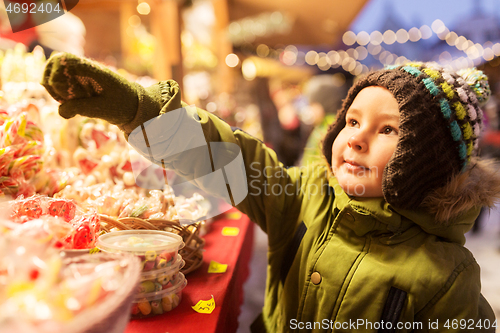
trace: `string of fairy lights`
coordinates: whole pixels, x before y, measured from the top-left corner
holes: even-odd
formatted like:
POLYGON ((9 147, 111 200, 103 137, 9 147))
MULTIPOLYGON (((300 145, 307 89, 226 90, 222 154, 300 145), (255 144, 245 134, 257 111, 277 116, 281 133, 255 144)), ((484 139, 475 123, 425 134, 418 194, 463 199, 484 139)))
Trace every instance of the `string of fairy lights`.
MULTIPOLYGON (((327 52, 311 50, 305 52, 292 45, 274 49, 264 44, 258 45, 255 50, 256 55, 263 58, 273 58, 288 66, 299 66, 304 65, 315 66, 322 71, 339 68, 356 76, 369 71, 368 67, 362 63, 369 55, 380 62, 382 66, 400 64, 409 61, 405 56, 395 54, 385 49, 383 45, 402 44, 410 42, 414 43, 430 38, 435 35, 452 47, 463 53, 463 56, 454 59, 450 52, 446 51, 441 52, 437 58, 442 65, 456 69, 477 66, 484 60, 489 62, 500 55, 500 43, 487 42, 483 45, 473 41, 450 30, 440 19, 433 21, 432 26, 424 25, 419 28, 413 26, 410 30, 405 29, 368 32, 364 31, 358 32, 348 31, 343 34, 341 42, 348 47, 347 49, 331 50, 327 52)), ((253 42, 256 37, 277 33, 284 33, 290 30, 292 22, 285 14, 278 12, 271 12, 233 22, 228 27, 228 38, 236 45, 247 42, 253 42)), ((138 0, 137 12, 142 15, 148 15, 151 9, 146 0, 138 0)), ((226 66, 235 67, 240 64, 240 59, 236 54, 232 53, 226 56, 226 66)))
POLYGON ((370 54, 383 65, 392 65, 404 63, 410 59, 400 56, 385 49, 382 44, 390 45, 397 43, 417 42, 421 40, 431 38, 434 34, 449 45, 464 53, 464 56, 453 59, 451 53, 445 50, 438 56, 440 64, 457 69, 460 68, 478 66, 484 60, 489 62, 500 55, 500 43, 487 42, 483 45, 475 43, 464 36, 460 36, 455 32, 449 30, 441 20, 435 20, 430 27, 426 24, 419 28, 413 26, 410 30, 400 29, 396 31, 388 30, 383 32, 375 31, 370 33, 363 31, 356 33, 352 31, 348 31, 343 34, 342 40, 345 45, 351 47, 345 50, 333 50, 326 52, 319 52, 312 50, 306 52, 298 50, 297 46, 289 45, 281 49, 274 50, 263 44, 259 45, 256 50, 257 55, 263 57, 279 54, 279 60, 284 64, 290 66, 307 64, 311 66, 316 66, 323 71, 339 67, 355 76, 369 71, 368 67, 361 62, 370 54))

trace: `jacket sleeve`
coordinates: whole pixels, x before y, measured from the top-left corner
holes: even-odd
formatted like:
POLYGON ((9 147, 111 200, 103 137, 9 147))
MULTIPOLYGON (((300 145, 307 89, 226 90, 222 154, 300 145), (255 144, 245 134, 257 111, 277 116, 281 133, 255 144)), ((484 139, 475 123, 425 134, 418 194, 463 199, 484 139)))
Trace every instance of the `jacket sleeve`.
MULTIPOLYGON (((151 119, 141 119, 140 111, 133 121, 134 125, 124 130, 129 143, 142 155, 157 164, 173 170, 179 175, 206 191, 217 196, 229 198, 233 204, 271 236, 271 234, 285 236, 293 231, 300 210, 302 173, 298 168, 287 169, 278 160, 275 152, 259 140, 237 128, 233 128, 221 119, 208 112, 181 102, 178 89, 170 89, 162 99, 165 103, 159 115, 151 119), (275 223, 278 221, 289 221, 289 223, 275 223)), ((276 237, 276 242, 280 243, 288 237, 276 237)))
POLYGON ((473 258, 471 263, 467 265, 463 265, 463 270, 455 272, 448 280, 444 287, 433 299, 421 313, 419 321, 423 323, 423 332, 495 332, 497 324, 494 312, 488 302, 480 292, 480 279, 479 266, 473 258))

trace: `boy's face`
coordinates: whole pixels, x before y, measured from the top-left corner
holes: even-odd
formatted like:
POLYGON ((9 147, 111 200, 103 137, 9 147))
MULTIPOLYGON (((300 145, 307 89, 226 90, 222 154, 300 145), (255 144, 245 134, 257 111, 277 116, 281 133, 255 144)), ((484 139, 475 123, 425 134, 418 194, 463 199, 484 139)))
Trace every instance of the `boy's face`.
POLYGON ((359 197, 382 197, 382 177, 384 168, 394 152, 398 141, 399 123, 399 110, 397 101, 387 89, 377 86, 369 86, 360 91, 349 108, 346 115, 346 125, 337 136, 332 147, 332 169, 340 185, 347 194, 359 197))

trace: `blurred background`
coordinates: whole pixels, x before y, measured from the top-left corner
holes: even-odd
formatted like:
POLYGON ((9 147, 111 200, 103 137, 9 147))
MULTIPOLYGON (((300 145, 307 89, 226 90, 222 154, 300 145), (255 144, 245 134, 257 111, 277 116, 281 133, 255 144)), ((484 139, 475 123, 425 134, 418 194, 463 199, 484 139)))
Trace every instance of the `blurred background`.
MULTIPOLYGON (((482 155, 500 158, 500 124, 498 114, 500 63, 500 6, 497 0, 352 0, 348 1, 330 0, 291 1, 287 0, 80 0, 71 11, 49 22, 14 33, 6 11, 9 1, 4 0, 0 7, 0 40, 1 82, 30 81, 37 84, 42 66, 34 64, 20 76, 16 54, 39 52, 41 60, 53 51, 65 51, 95 59, 145 85, 161 80, 176 79, 183 88, 183 99, 218 115, 232 125, 237 126, 257 137, 273 148, 286 166, 312 164, 320 158, 318 146, 327 127, 335 118, 335 113, 353 80, 370 70, 411 60, 436 62, 455 69, 476 66, 488 75, 493 96, 484 107, 487 117, 487 127, 482 139, 482 155)), ((482 267, 483 291, 499 317, 500 313, 500 214, 494 209, 483 211, 475 228, 468 235, 467 244, 482 267)), ((245 301, 240 318, 240 332, 248 332, 249 324, 261 310, 264 294, 267 244, 264 233, 257 229, 250 277, 245 287, 245 301)), ((32 19, 26 14, 17 25, 32 19)), ((11 88, 2 86, 4 92, 11 88)))

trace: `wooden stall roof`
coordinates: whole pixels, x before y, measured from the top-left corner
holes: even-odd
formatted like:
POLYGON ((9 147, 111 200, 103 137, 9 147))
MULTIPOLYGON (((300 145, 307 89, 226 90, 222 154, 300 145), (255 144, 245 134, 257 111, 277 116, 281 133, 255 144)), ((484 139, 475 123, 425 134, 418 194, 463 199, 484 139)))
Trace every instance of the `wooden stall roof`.
POLYGON ((268 12, 279 11, 290 16, 293 21, 293 25, 291 31, 285 35, 277 34, 272 36, 257 38, 255 42, 270 45, 282 44, 287 45, 291 44, 298 45, 319 45, 323 44, 334 45, 341 40, 342 36, 364 6, 370 0, 311 0, 307 1, 291 0, 228 0, 228 4, 230 21, 234 21, 268 12))

